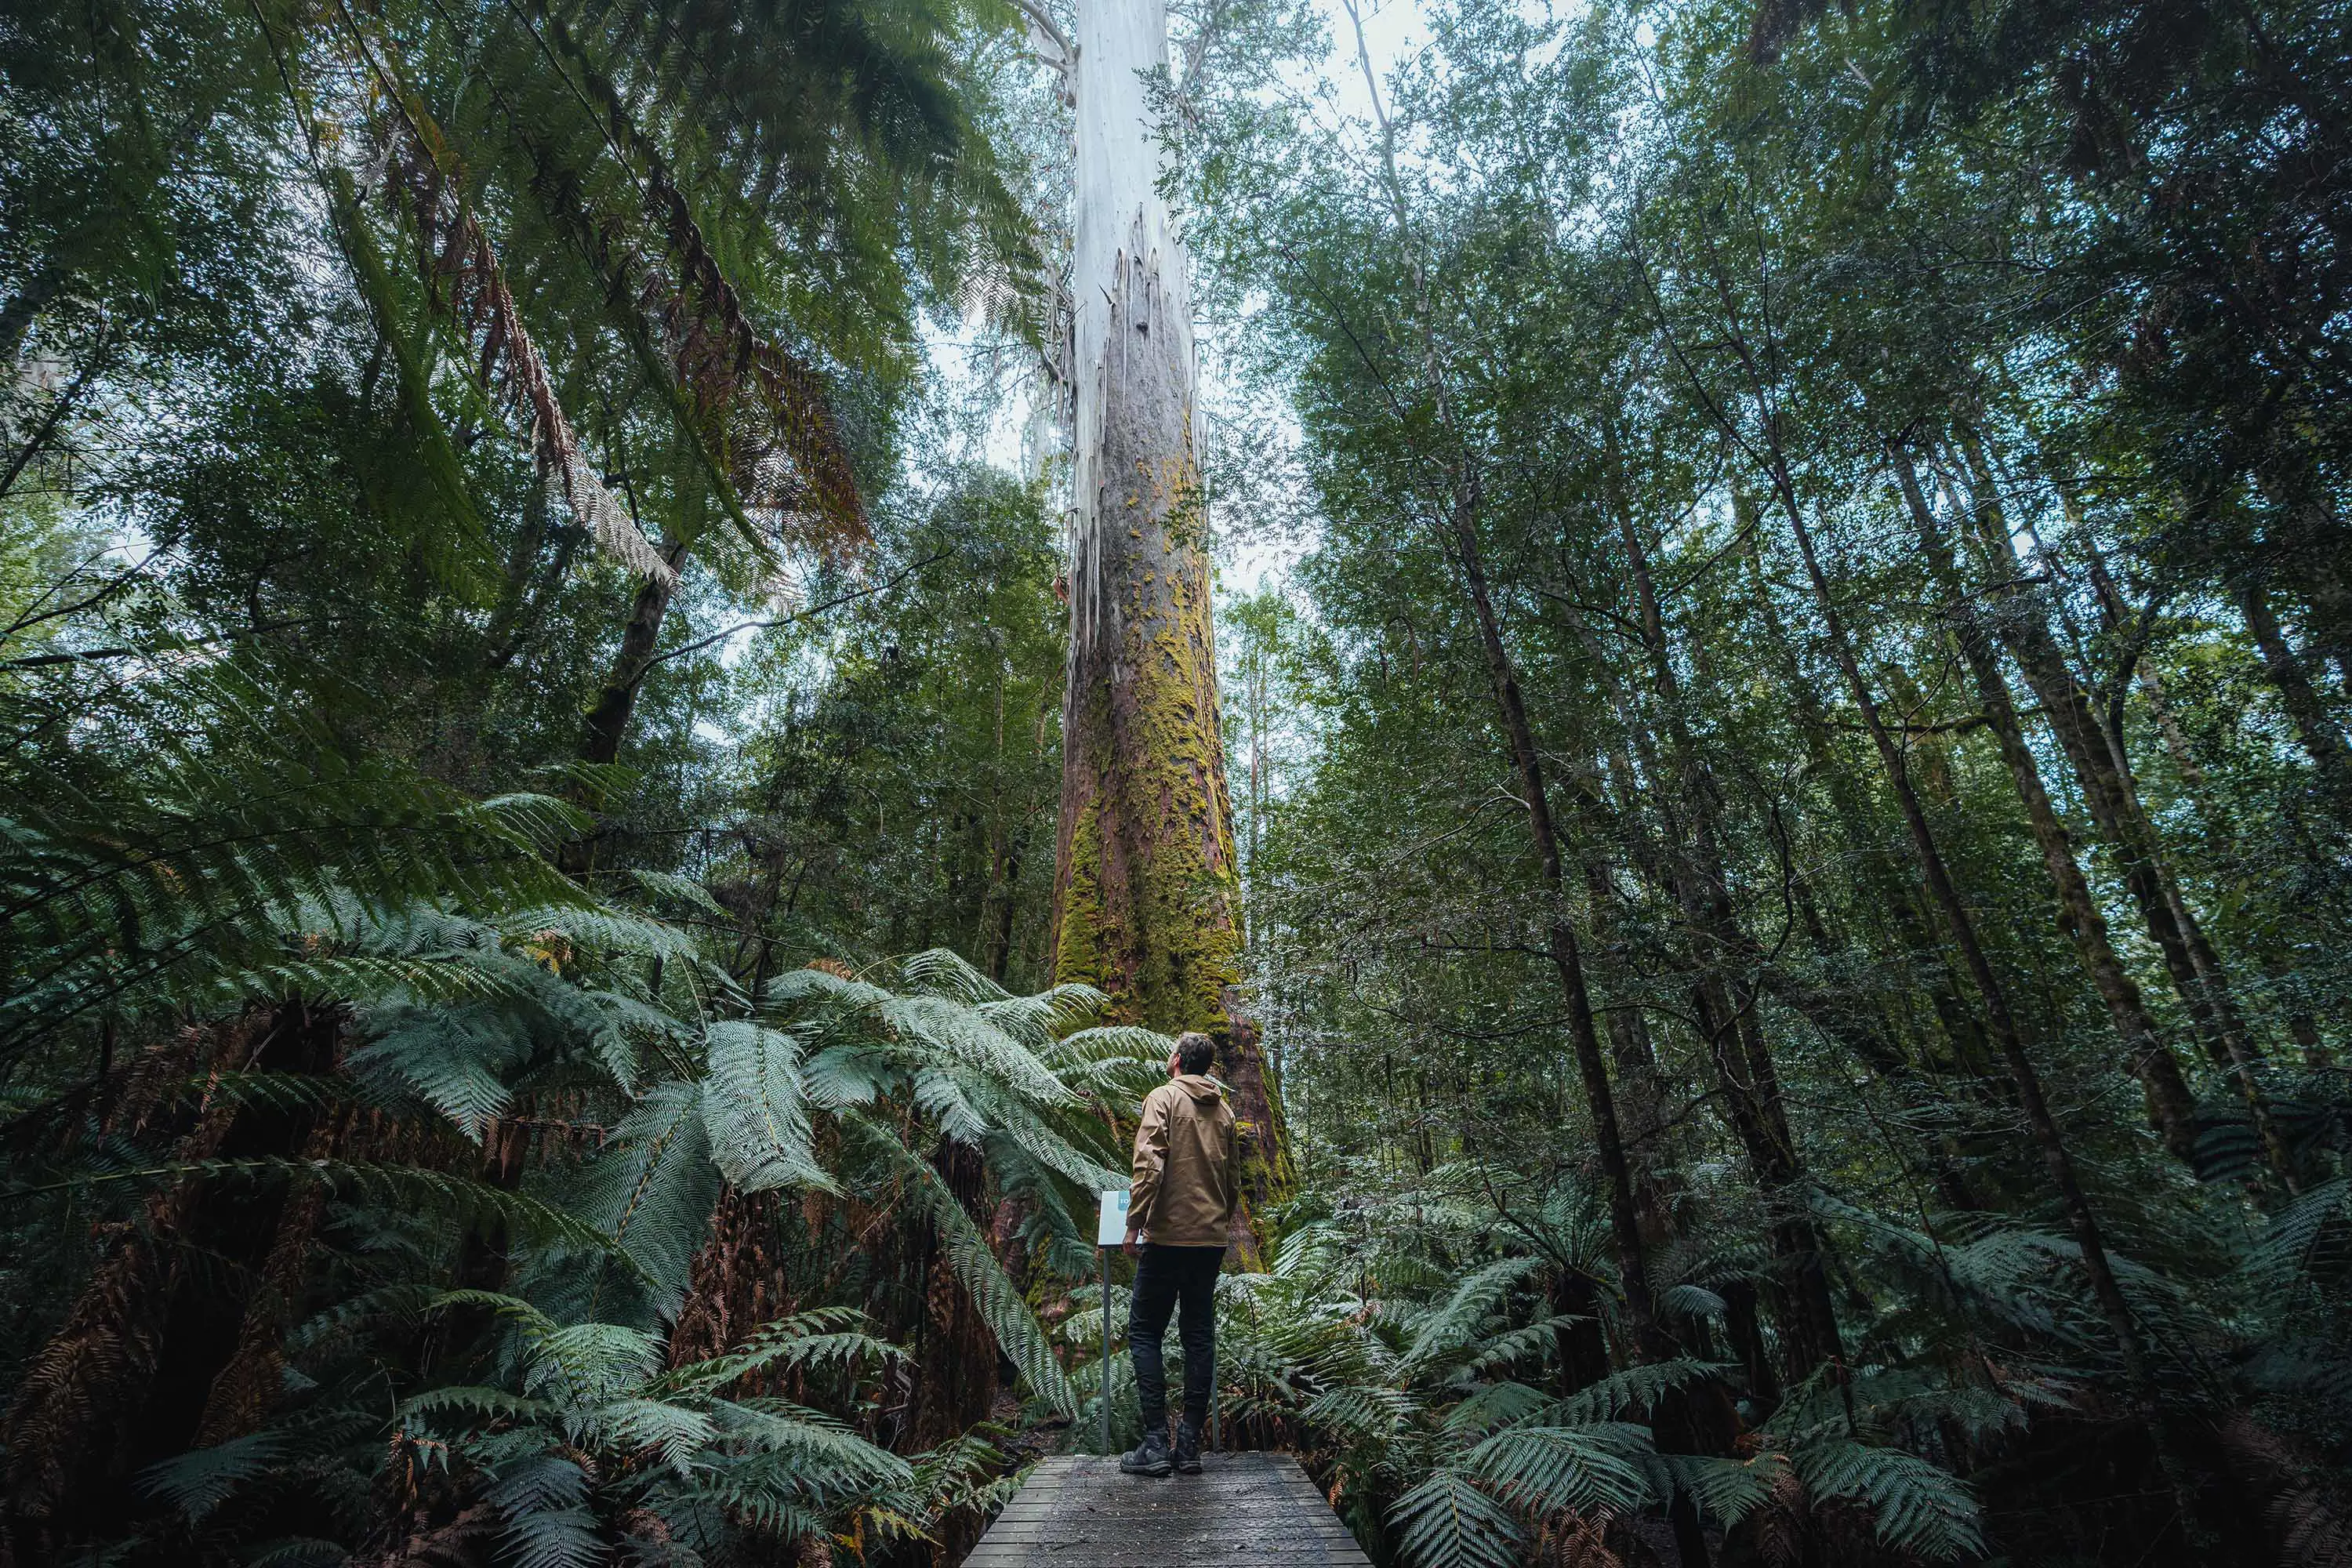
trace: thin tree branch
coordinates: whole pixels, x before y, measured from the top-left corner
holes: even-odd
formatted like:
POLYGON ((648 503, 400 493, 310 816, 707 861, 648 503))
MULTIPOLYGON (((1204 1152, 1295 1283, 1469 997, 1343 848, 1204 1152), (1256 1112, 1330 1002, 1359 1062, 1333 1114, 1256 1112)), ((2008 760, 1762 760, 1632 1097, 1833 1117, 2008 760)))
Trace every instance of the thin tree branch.
POLYGON ((663 662, 688 655, 747 630, 776 628, 805 620, 855 600, 885 592, 951 553, 944 549, 907 566, 889 579, 843 594, 782 617, 744 621, 676 647, 654 655, 646 661, 645 671, 663 662))

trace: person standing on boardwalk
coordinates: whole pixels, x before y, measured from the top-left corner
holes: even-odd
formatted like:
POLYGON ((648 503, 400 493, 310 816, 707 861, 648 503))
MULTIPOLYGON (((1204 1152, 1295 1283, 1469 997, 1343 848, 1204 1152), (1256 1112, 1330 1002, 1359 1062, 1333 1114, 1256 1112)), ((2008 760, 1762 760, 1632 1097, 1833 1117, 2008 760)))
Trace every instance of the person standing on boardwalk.
POLYGON ((1236 1123, 1221 1087, 1206 1075, 1214 1055, 1210 1037, 1195 1032, 1181 1035, 1167 1064, 1171 1080, 1146 1097, 1134 1144, 1128 1230, 1122 1250, 1139 1258, 1127 1328, 1145 1430, 1140 1446, 1120 1458, 1122 1472, 1156 1477, 1200 1471, 1200 1435, 1208 1415, 1214 1352, 1214 1286, 1234 1217, 1236 1189, 1236 1123), (1167 1394, 1161 1343, 1172 1311, 1180 1307, 1184 1370, 1182 1417, 1171 1440, 1165 1433, 1167 1394))

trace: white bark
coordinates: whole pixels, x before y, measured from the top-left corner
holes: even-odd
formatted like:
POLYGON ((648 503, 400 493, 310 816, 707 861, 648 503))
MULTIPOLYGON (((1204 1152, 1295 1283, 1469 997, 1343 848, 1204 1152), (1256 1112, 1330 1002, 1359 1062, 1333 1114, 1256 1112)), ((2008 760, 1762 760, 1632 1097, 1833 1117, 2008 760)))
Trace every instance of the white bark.
POLYGON ((1076 113, 1074 297, 1073 574, 1074 641, 1090 643, 1110 628, 1105 621, 1119 613, 1114 585, 1124 539, 1106 543, 1105 530, 1133 527, 1138 510, 1160 521, 1195 479, 1193 353, 1187 258, 1157 187, 1160 126, 1147 98, 1144 78, 1169 66, 1164 0, 1077 0, 1072 82, 1076 113))

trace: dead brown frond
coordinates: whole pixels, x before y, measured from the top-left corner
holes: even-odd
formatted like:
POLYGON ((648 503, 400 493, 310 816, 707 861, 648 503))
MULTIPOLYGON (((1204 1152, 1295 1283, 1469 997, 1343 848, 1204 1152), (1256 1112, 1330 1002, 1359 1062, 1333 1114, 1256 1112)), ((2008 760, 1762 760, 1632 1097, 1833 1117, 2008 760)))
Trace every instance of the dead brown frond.
MULTIPOLYGON (((20 1550, 28 1546, 25 1534, 42 1532, 78 1490, 105 1482, 118 1471, 124 1418, 143 1398, 156 1370, 166 1313, 180 1268, 173 1241, 184 1231, 201 1194, 202 1178, 185 1175, 148 1197, 142 1222, 100 1226, 91 1237, 101 1260, 64 1321, 36 1357, 20 1384, 0 1435, 7 1458, 5 1486, 11 1522, 20 1550)), ((230 1098, 213 1099, 173 1152, 175 1163, 191 1164, 215 1157, 230 1131, 237 1108, 230 1098)), ((241 1044, 237 1029, 222 1031, 216 1060, 241 1044)))
POLYGON ((648 217, 662 234, 667 255, 662 261, 614 248, 605 260, 614 284, 637 283, 632 294, 660 326, 677 377, 743 502, 775 513, 782 542, 835 554, 865 542, 867 528, 850 459, 820 373, 755 328, 678 186, 669 162, 611 82, 571 37, 559 18, 543 18, 547 36, 604 114, 607 134, 631 169, 648 217))
POLYGON ((2352 1568, 2352 1527, 2325 1491, 2315 1486, 2304 1486, 2275 1498, 2265 1510, 2265 1517, 2278 1535, 2280 1564, 2309 1568, 2352 1568))
POLYGON ((404 1537, 379 1552, 350 1559, 352 1568, 472 1568, 491 1559, 503 1522, 499 1511, 488 1502, 477 1502, 462 1510, 447 1521, 404 1537))
POLYGON ((1616 1517, 1604 1508, 1589 1516, 1571 1510, 1561 1510, 1540 1521, 1532 1547, 1533 1560, 1538 1568, 1625 1568, 1622 1558, 1608 1546, 1607 1531, 1616 1517))
POLYGON ((560 486, 575 518, 601 546, 642 575, 666 581, 675 574, 582 453, 579 437, 555 395, 547 363, 521 319, 488 237, 467 203, 460 162, 420 98, 403 82, 391 49, 349 10, 339 7, 346 30, 338 36, 351 54, 355 78, 374 83, 372 107, 366 115, 373 164, 383 172, 384 199, 414 227, 419 268, 435 309, 456 327, 467 345, 476 379, 515 419, 534 453, 541 475, 560 486))
POLYGON ((2267 1500, 2263 1514, 2273 1532, 2281 1568, 2352 1568, 2352 1524, 2320 1469, 2287 1438, 2241 1410, 2219 1423, 2215 1429, 2230 1468, 2237 1479, 2267 1500))
POLYGON ((1793 1467, 1783 1465, 1773 1473, 1770 1499, 1748 1513, 1731 1532, 1732 1539, 1740 1542, 1750 1559, 1769 1568, 1794 1568, 1804 1559, 1807 1525, 1811 1510, 1808 1495, 1793 1467))
POLYGON ((384 142, 387 195, 398 199, 415 227, 421 268, 436 307, 455 325, 471 349, 474 374, 484 388, 498 391, 527 436, 543 475, 559 483, 575 517, 602 546, 639 574, 666 581, 675 575, 629 513, 611 494, 582 452, 579 438, 555 395, 547 364, 520 317, 487 235, 466 204, 455 158, 420 108, 407 102, 378 117, 377 128, 384 142))
MULTIPOLYGON (((774 1250, 783 1212, 779 1195, 771 1192, 746 1194, 730 1186, 726 1190, 712 1218, 709 1236, 693 1263, 689 1287, 669 1341, 669 1365, 677 1367, 718 1357, 738 1348, 759 1329, 791 1313, 794 1302, 783 1259, 774 1250)), ((786 1372, 761 1372, 743 1385, 746 1393, 788 1394, 786 1372)))
MULTIPOLYGON (((235 1351, 211 1384, 193 1447, 207 1447, 247 1435, 260 1426, 285 1385, 285 1338, 299 1311, 314 1241, 327 1205, 327 1187, 313 1176, 297 1176, 285 1202, 277 1233, 247 1302, 235 1351)), ((341 1154, 351 1117, 343 1113, 325 1119, 304 1143, 305 1161, 323 1161, 341 1154)))

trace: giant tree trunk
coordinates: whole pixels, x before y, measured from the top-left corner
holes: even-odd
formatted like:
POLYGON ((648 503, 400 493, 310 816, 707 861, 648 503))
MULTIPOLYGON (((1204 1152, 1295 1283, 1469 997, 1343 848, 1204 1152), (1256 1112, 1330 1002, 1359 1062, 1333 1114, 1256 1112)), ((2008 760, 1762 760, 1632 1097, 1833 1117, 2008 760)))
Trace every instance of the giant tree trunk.
POLYGON ((1169 64, 1161 0, 1081 0, 1076 19, 1076 227, 1074 266, 1074 508, 1064 775, 1057 849, 1054 945, 1056 979, 1092 984, 1112 994, 1120 1016, 1164 1031, 1202 1030, 1219 1041, 1221 1070, 1245 1128, 1244 1195, 1253 1212, 1292 1184, 1278 1104, 1252 1024, 1238 1007, 1243 932, 1238 866, 1219 719, 1206 531, 1195 451, 1194 367, 1187 258, 1156 187, 1158 119, 1147 103, 1143 76, 1169 64))

